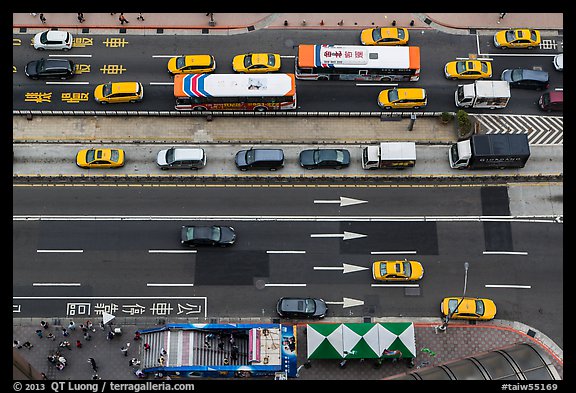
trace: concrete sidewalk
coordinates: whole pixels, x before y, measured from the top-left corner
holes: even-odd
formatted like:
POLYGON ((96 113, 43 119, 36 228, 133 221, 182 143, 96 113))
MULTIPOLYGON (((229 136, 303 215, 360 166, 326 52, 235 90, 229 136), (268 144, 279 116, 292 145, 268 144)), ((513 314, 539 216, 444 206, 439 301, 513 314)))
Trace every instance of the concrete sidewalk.
MULTIPOLYGON (((140 13, 123 13, 128 23, 122 24, 119 20, 120 13, 84 13, 85 22, 79 22, 77 13, 42 13, 46 23, 41 22, 39 13, 13 13, 13 28, 58 28, 107 29, 124 28, 128 30, 151 29, 208 30, 202 33, 208 34, 234 30, 245 32, 265 28, 280 28, 349 29, 357 29, 381 26, 394 26, 412 28, 431 28, 458 34, 458 29, 468 33, 469 29, 504 29, 512 27, 520 27, 553 30, 563 29, 563 13, 506 13, 501 21, 498 13, 326 13, 145 13, 141 14, 144 20, 138 19, 140 13)), ((179 34, 186 34, 180 30, 179 34)))
MULTIPOLYGON (((40 318, 15 318, 13 324, 13 339, 22 342, 28 341, 34 346, 29 350, 25 348, 14 349, 39 372, 43 372, 51 380, 90 380, 94 373, 88 361, 89 357, 95 358, 98 368, 98 376, 104 380, 137 380, 128 361, 133 357, 141 359, 138 342, 133 341, 135 330, 157 326, 157 320, 135 319, 117 319, 115 327, 121 327, 122 335, 107 341, 106 332, 98 327, 98 320, 94 320, 96 332, 90 332, 92 339, 86 342, 79 327, 67 337, 62 336, 62 327, 68 327, 69 320, 74 320, 77 326, 84 321, 77 318, 67 319, 45 319, 49 324, 49 328, 43 331, 44 338, 39 338, 34 331, 40 328, 40 318), (58 344, 65 339, 71 343, 72 349, 60 349, 67 361, 67 365, 63 370, 59 370, 46 359, 59 348, 58 344), (125 357, 120 349, 127 344, 132 343, 125 357), (55 337, 54 341, 45 336, 51 331, 55 337), (82 348, 75 348, 76 339, 81 341, 82 348)), ((414 322, 416 347, 418 353, 414 362, 415 366, 430 367, 520 343, 529 343, 534 346, 539 346, 546 352, 559 374, 563 379, 563 351, 544 334, 520 323, 501 320, 495 320, 473 324, 451 321, 445 333, 435 331, 434 327, 440 324, 440 318, 378 318, 378 322, 414 322), (432 356, 422 348, 426 348, 436 354, 432 356)), ((375 368, 372 362, 349 361, 345 368, 339 368, 339 360, 314 360, 310 368, 300 368, 298 380, 378 380, 404 373, 415 371, 416 367, 410 369, 406 362, 385 362, 380 368, 375 368)), ((307 362, 306 340, 304 331, 306 324, 298 322, 297 335, 300 340, 297 345, 297 357, 298 367, 307 362)), ((347 320, 341 321, 334 318, 326 318, 325 322, 363 322, 347 320)), ((173 321, 173 323, 196 323, 193 321, 173 321)), ((233 323, 234 321, 223 320, 218 323, 233 323)))

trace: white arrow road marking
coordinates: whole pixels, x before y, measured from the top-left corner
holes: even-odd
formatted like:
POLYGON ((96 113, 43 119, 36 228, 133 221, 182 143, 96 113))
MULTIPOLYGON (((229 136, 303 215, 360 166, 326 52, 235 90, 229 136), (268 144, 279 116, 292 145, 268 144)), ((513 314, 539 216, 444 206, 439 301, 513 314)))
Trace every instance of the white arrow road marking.
POLYGON ((115 318, 115 316, 106 312, 102 312, 103 323, 106 324, 111 321, 111 320, 115 318))
POLYGON ((315 205, 316 204, 340 204, 341 207, 353 205, 358 204, 367 203, 367 201, 350 198, 344 197, 340 197, 340 199, 338 200, 314 200, 315 205))
POLYGON ((354 272, 363 270, 367 270, 370 268, 366 267, 358 266, 344 263, 343 262, 342 267, 334 266, 328 266, 324 267, 320 266, 314 266, 313 269, 316 270, 342 270, 344 274, 345 273, 354 272))
POLYGON ((364 304, 364 302, 360 300, 353 299, 344 297, 342 302, 332 302, 326 301, 326 304, 343 305, 343 308, 346 308, 356 306, 360 306, 364 304))
POLYGON ((344 240, 347 240, 359 238, 366 237, 367 235, 350 232, 344 231, 344 233, 342 234, 311 234, 310 236, 314 238, 329 238, 340 237, 344 240))

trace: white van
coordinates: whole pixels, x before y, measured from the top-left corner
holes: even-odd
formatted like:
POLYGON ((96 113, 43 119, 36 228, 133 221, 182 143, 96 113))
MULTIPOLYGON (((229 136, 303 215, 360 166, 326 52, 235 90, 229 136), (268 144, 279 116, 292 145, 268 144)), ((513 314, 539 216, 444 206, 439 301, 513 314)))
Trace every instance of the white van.
POLYGON ((200 148, 186 148, 172 147, 168 149, 160 151, 157 156, 157 164, 162 170, 173 169, 202 169, 206 164, 206 155, 204 149, 200 148))

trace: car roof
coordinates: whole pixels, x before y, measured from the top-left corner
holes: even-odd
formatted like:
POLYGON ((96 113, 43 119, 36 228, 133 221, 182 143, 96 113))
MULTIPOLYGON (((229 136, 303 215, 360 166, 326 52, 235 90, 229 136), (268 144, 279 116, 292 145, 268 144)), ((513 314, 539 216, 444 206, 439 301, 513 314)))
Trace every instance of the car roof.
POLYGON ((213 58, 211 55, 189 55, 185 56, 186 65, 204 65, 209 66, 212 64, 213 58))
POLYGON ((313 299, 305 298, 283 298, 281 304, 283 312, 284 311, 300 311, 300 312, 305 310, 305 305, 306 301, 311 300, 313 299))
POLYGON ((548 72, 544 71, 527 69, 523 69, 522 72, 523 78, 526 79, 542 81, 548 81, 548 72))
POLYGON ((47 37, 51 40, 62 39, 60 40, 65 40, 68 34, 68 32, 59 30, 48 30, 44 32, 48 33, 47 34, 47 37))
POLYGON ((253 149, 255 154, 254 157, 258 160, 282 160, 284 156, 283 151, 280 149, 253 149))
POLYGON ((399 98, 418 98, 422 99, 425 97, 426 93, 425 94, 425 89, 421 88, 397 88, 398 92, 399 98))
POLYGON ((549 94, 551 101, 563 101, 563 91, 550 91, 549 94))
POLYGON ((199 160, 203 159, 204 155, 204 150, 201 148, 174 148, 174 156, 175 160, 199 160))

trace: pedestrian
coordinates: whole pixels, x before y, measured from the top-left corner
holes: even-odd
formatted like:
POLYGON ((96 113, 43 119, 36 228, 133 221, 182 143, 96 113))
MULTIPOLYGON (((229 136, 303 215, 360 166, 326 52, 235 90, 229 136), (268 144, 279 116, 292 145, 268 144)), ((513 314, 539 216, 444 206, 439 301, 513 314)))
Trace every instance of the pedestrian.
POLYGON ((138 15, 137 20, 143 21, 145 20, 142 14, 143 13, 139 13, 139 17, 138 15))
POLYGON ((140 366, 141 362, 136 358, 132 358, 129 362, 129 366, 140 366))
POLYGON ((150 347, 149 343, 145 343, 144 346, 144 350, 148 351, 149 349, 150 351, 150 347))
POLYGON ((134 340, 137 341, 139 341, 141 339, 141 335, 139 331, 135 332, 134 340))
POLYGON ((74 331, 76 329, 76 325, 74 321, 70 321, 69 326, 68 324, 68 329, 72 331, 74 331))
POLYGON ((36 334, 40 337, 38 338, 43 338, 43 333, 41 329, 37 329, 39 330, 36 330, 36 334))
POLYGON ((84 332, 82 333, 87 333, 88 329, 85 325, 81 324, 79 325, 81 329, 84 332))
POLYGON ((84 333, 84 338, 86 341, 90 341, 91 339, 91 335, 87 332, 84 333))
POLYGON ((88 360, 88 361, 91 365, 92 369, 93 367, 94 372, 97 372, 97 366, 95 361, 94 358, 90 357, 88 360))
POLYGON ((127 356, 128 349, 130 345, 130 343, 127 343, 126 346, 121 347, 121 352, 125 355, 123 356, 127 356))
POLYGON ((42 380, 48 380, 48 378, 44 372, 41 373, 42 380))
POLYGON ((43 13, 40 13, 39 18, 44 25, 46 22, 46 18, 45 18, 43 13))
POLYGON ((68 349, 69 350, 71 350, 71 346, 69 342, 66 339, 65 341, 62 341, 59 343, 59 347, 64 347, 68 349))
POLYGON ((82 346, 82 344, 80 340, 76 340, 76 346, 77 348, 81 348, 82 346))
POLYGON ((52 339, 50 340, 55 341, 55 335, 51 332, 50 331, 47 335, 47 338, 52 339))
POLYGON ((40 322, 41 326, 45 329, 49 329, 47 328, 49 327, 47 322, 43 321, 40 322))
POLYGON ((204 343, 205 348, 209 349, 210 347, 211 349, 211 345, 210 342, 206 339, 204 343))
POLYGON ((505 17, 506 13, 500 13, 499 16, 497 23, 500 23, 503 18, 505 17))
POLYGON ((14 340, 13 343, 13 347, 15 347, 19 349, 23 348, 22 347, 22 345, 21 345, 19 340, 14 340))
POLYGON ((218 349, 220 350, 224 350, 224 343, 223 341, 219 341, 218 344, 218 349))
POLYGON ((115 334, 111 331, 109 331, 107 335, 107 340, 112 340, 114 338, 115 334))
POLYGON ((86 327, 93 332, 95 332, 95 328, 93 327, 93 323, 89 320, 87 320, 86 323, 86 327))
POLYGON ((119 20, 123 26, 124 23, 129 23, 129 22, 125 17, 123 13, 120 13, 119 20))
POLYGON ((62 335, 65 337, 69 336, 68 330, 66 328, 62 328, 62 335))
POLYGON ((27 341, 23 343, 22 346, 29 349, 29 350, 34 346, 28 341, 27 341))
POLYGON ((77 17, 79 22, 82 23, 86 20, 85 19, 83 15, 83 13, 78 13, 78 16, 77 17))
POLYGON ((95 373, 92 377, 92 380, 97 380, 102 379, 98 376, 99 375, 95 373))
POLYGON ((104 325, 103 321, 100 321, 99 325, 101 329, 101 330, 105 330, 105 323, 104 325))
POLYGON ((163 347, 160 352, 160 353, 162 356, 166 356, 167 354, 167 352, 163 347))

